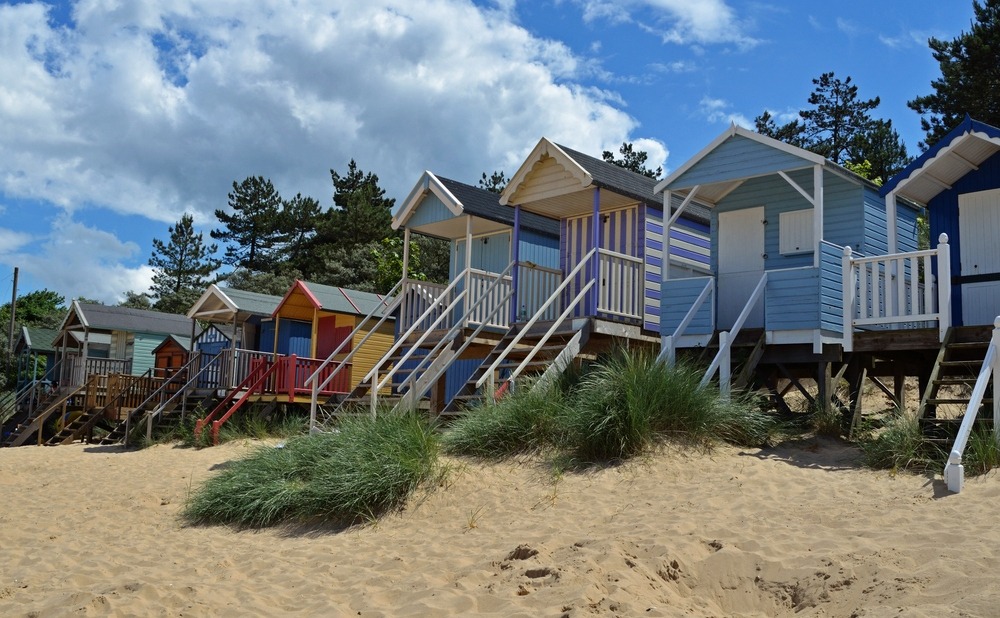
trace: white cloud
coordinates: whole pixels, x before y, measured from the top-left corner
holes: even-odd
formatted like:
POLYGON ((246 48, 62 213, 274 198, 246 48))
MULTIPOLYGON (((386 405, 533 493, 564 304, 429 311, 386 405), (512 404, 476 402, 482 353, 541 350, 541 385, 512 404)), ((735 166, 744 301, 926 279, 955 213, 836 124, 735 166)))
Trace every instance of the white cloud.
MULTIPOLYGON (((264 0, 257 2, 178 0, 168 4, 147 0, 81 0, 73 6, 73 26, 58 27, 49 22, 45 6, 37 2, 0 6, 0 173, 0 191, 10 197, 52 202, 69 213, 95 205, 172 224, 186 211, 194 212, 198 225, 211 225, 213 209, 224 206, 232 181, 259 174, 270 177, 283 194, 305 193, 330 203, 329 168, 344 170, 352 157, 363 170, 376 172, 391 196, 403 197, 424 168, 472 181, 485 169, 514 168, 542 134, 587 152, 598 152, 603 144, 626 141, 637 125, 615 93, 581 86, 580 77, 594 69, 559 42, 538 38, 511 21, 514 0, 499 0, 490 8, 478 8, 466 0, 264 0)), ((702 21, 687 17, 675 25, 697 40, 702 21)))
POLYGON ((754 125, 752 120, 748 119, 745 115, 731 110, 732 105, 729 101, 705 96, 699 103, 701 113, 709 122, 729 124, 733 123, 744 128, 753 129, 754 125))
POLYGON ((637 22, 644 29, 661 37, 664 42, 687 45, 701 45, 735 43, 742 48, 751 48, 760 42, 746 33, 750 22, 746 19, 740 19, 725 0, 701 0, 694 2, 687 0, 576 0, 582 8, 585 21, 603 20, 614 23, 637 22), (650 21, 645 18, 646 14, 651 16, 650 21))
POLYGON ((916 30, 908 30, 900 33, 894 36, 880 34, 878 38, 881 43, 886 46, 893 49, 927 48, 928 39, 936 35, 928 31, 916 30))
POLYGON ((17 252, 23 247, 29 244, 32 240, 32 235, 11 229, 0 228, 0 256, 11 254, 17 252))
MULTIPOLYGON (((4 234, 0 229, 0 255, 4 255, 5 260, 17 264, 27 275, 44 282, 44 286, 70 298, 82 295, 109 303, 121 301, 125 291, 132 290, 142 291, 149 288, 152 278, 152 269, 146 265, 127 267, 123 263, 137 256, 140 250, 135 242, 121 240, 112 233, 87 226, 63 214, 54 223, 49 235, 42 239, 33 239, 37 244, 38 252, 31 255, 12 252, 7 256, 3 250, 4 234)), ((15 249, 25 250, 29 248, 27 242, 22 242, 15 249)))
POLYGON ((863 30, 860 25, 844 18, 838 17, 836 20, 837 29, 850 38, 856 37, 862 34, 863 30))

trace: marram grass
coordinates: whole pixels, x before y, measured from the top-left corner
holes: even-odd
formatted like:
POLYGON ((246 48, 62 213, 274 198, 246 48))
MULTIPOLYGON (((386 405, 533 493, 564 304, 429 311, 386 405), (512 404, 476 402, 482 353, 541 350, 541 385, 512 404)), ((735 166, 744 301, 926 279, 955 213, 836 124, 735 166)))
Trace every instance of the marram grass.
POLYGON ((283 448, 265 447, 238 461, 203 485, 189 500, 182 515, 191 523, 233 524, 242 527, 262 527, 288 521, 320 520, 346 525, 377 517, 403 506, 414 490, 434 473, 438 447, 437 436, 424 419, 412 413, 343 419, 339 424, 337 432, 308 435, 290 439, 283 448))
POLYGON ((472 409, 452 424, 442 438, 444 448, 449 453, 489 459, 500 459, 522 453, 538 451, 551 446, 557 441, 557 434, 560 430, 560 418, 564 415, 566 403, 562 391, 555 387, 532 390, 532 382, 524 382, 497 403, 488 402, 472 409))

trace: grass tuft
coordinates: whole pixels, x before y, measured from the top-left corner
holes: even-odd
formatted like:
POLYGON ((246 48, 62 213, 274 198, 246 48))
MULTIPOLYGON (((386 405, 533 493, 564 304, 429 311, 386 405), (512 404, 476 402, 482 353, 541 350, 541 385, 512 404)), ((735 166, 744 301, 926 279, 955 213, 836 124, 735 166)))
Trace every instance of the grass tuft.
POLYGON ((438 444, 437 436, 428 423, 414 413, 343 419, 336 432, 308 435, 290 439, 283 448, 260 448, 208 481, 189 500, 183 514, 190 523, 233 524, 242 527, 263 527, 286 521, 319 519, 345 525, 377 517, 401 507, 417 487, 433 475, 436 463, 438 444))
POLYGON ((469 411, 453 423, 443 437, 443 448, 452 454, 494 459, 502 459, 513 455, 540 450, 554 443, 559 429, 559 419, 564 413, 566 404, 562 391, 555 387, 533 392, 530 381, 521 384, 497 403, 487 402, 469 411))
POLYGON ((913 469, 922 470, 932 468, 944 462, 944 454, 936 451, 929 451, 922 435, 918 419, 908 414, 896 414, 887 420, 882 428, 868 433, 857 441, 863 453, 865 464, 875 469, 913 469))

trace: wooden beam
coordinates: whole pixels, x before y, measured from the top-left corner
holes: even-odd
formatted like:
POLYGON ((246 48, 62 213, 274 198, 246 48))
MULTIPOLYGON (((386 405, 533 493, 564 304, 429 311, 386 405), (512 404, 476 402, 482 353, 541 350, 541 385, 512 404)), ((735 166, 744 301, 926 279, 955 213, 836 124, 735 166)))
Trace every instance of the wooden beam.
POLYGON ((832 401, 833 390, 832 385, 831 364, 827 361, 820 361, 817 365, 817 387, 818 385, 817 400, 823 410, 828 409, 832 401))
POLYGON ((784 364, 778 363, 776 365, 778 369, 799 391, 807 400, 810 406, 815 406, 816 400, 801 384, 798 379, 790 373, 784 364))

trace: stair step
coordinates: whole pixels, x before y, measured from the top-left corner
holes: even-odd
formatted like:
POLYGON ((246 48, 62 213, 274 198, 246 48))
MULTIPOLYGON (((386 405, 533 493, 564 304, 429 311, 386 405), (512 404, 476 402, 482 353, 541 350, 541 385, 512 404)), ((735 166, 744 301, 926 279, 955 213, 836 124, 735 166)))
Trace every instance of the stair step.
POLYGON ((943 361, 938 364, 942 367, 978 367, 982 365, 982 359, 972 359, 968 360, 955 360, 943 361))
MULTIPOLYGON (((928 405, 959 404, 969 404, 969 398, 941 398, 939 399, 928 399, 927 401, 928 405)), ((988 404, 992 405, 992 398, 984 398, 981 404, 988 404)))
POLYGON ((977 381, 976 377, 965 377, 951 376, 953 377, 940 378, 933 381, 934 385, 973 385, 977 381))
POLYGON ((952 342, 947 345, 947 349, 984 349, 988 347, 989 343, 988 341, 975 341, 971 342, 952 342))

